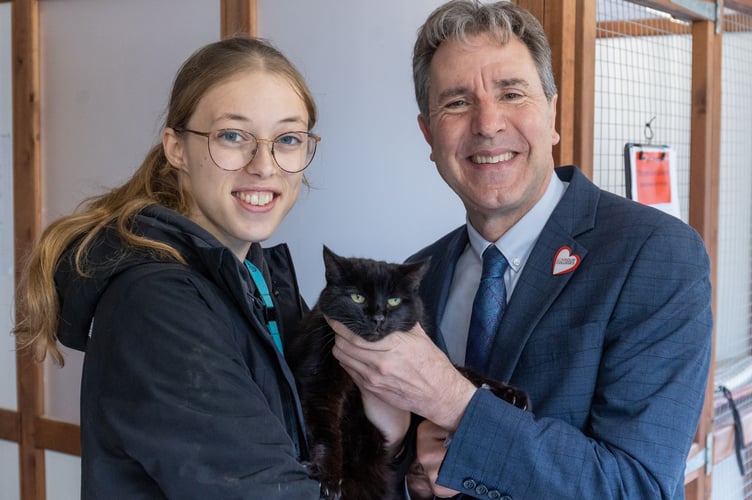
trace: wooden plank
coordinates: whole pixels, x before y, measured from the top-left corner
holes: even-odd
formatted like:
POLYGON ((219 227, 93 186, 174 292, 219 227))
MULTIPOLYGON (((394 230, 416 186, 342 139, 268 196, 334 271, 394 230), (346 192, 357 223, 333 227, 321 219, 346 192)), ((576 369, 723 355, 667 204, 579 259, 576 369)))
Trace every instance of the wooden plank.
POLYGON ((256 0, 221 0, 221 33, 222 37, 226 37, 238 34, 247 34, 251 36, 257 36, 257 4, 256 0))
POLYGON ((589 0, 578 0, 576 17, 577 21, 575 47, 575 82, 573 146, 574 150, 573 163, 577 165, 588 178, 593 179, 594 134, 595 82, 596 25, 596 3, 589 0))
POLYGON ((561 137, 559 144, 553 150, 554 161, 556 165, 574 164, 574 124, 576 112, 575 107, 575 57, 576 43, 572 33, 576 33, 577 0, 517 0, 516 3, 530 11, 542 24, 548 38, 552 53, 552 63, 554 75, 558 90, 556 129, 561 137))
MULTIPOLYGON (((682 7, 671 0, 628 0, 632 3, 650 8, 670 14, 677 19, 688 21, 707 21, 711 19, 686 8, 682 7)), ((708 5, 714 5, 714 2, 710 1, 708 5)))
MULTIPOLYGON (((597 38, 637 37, 648 36, 679 35, 689 35, 692 30, 691 25, 676 23, 663 19, 639 19, 635 20, 605 21, 597 23, 597 38)), ((729 14, 724 16, 723 31, 728 33, 745 32, 752 31, 747 14, 729 14)))
POLYGON ((552 51, 552 62, 558 90, 556 128, 560 135, 560 142, 554 149, 554 165, 566 165, 574 163, 575 121, 576 110, 575 99, 576 76, 575 61, 576 39, 572 34, 576 33, 577 25, 576 12, 577 14, 577 0, 546 0, 543 25, 549 39, 552 51))
MULTIPOLYGON (((715 23, 711 21, 693 22, 692 33, 693 45, 690 166, 689 222, 703 238, 709 255, 711 267, 712 305, 715 311, 718 232, 718 212, 720 157, 721 91, 721 58, 722 36, 715 34, 715 23)), ((714 375, 715 359, 712 355, 708 384, 706 388, 705 401, 695 439, 700 446, 704 446, 706 436, 713 431, 714 397, 714 375)), ((701 474, 686 491, 687 499, 711 498, 712 486, 711 477, 701 474)), ((713 335, 713 345, 715 345, 715 329, 713 335)))
POLYGON ((724 5, 725 9, 731 9, 740 13, 743 14, 752 16, 752 0, 724 0, 724 5))
MULTIPOLYGON (((692 471, 685 475, 685 485, 689 484, 696 480, 701 474, 705 474, 705 468, 700 468, 692 471)), ((699 453, 704 453, 704 449, 697 443, 693 443, 688 454, 688 461, 692 459, 696 455, 699 453)), ((686 488, 685 490, 685 497, 686 495, 686 488)))
MULTIPOLYGON (((40 233, 41 224, 40 137, 38 0, 14 0, 11 11, 12 34, 13 138, 13 185, 15 270, 17 284, 21 272, 23 259, 40 233)), ((22 500, 45 500, 46 494, 44 452, 36 447, 34 423, 36 416, 43 414, 43 367, 24 352, 18 352, 17 357, 17 392, 20 426, 19 447, 20 491, 22 500)), ((17 308, 16 313, 18 319, 24 312, 17 308)))
POLYGON ((77 456, 81 456, 80 433, 80 427, 75 424, 48 418, 38 418, 35 420, 36 440, 37 447, 41 449, 46 449, 77 456))
POLYGON ((677 35, 687 35, 691 33, 691 25, 679 23, 675 23, 665 19, 657 19, 646 19, 607 21, 602 21, 597 24, 597 38, 604 38, 635 37, 648 36, 677 35))
MULTIPOLYGON (((734 436, 734 428, 731 423, 726 425, 719 425, 714 431, 713 460, 713 464, 718 464, 735 453, 734 436)), ((745 445, 748 446, 752 441, 752 410, 745 412, 740 412, 740 418, 742 422, 743 432, 745 439, 745 445)))
POLYGON ((0 440, 12 441, 18 443, 20 440, 20 416, 18 412, 9 410, 0 409, 0 440))

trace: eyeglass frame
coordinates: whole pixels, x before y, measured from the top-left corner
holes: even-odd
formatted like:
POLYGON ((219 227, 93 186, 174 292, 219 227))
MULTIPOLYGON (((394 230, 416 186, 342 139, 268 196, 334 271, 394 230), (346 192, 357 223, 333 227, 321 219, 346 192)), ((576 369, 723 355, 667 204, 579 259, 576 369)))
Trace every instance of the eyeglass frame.
POLYGON ((204 132, 182 127, 174 127, 173 130, 177 133, 187 132, 207 138, 207 147, 209 155, 216 167, 228 172, 236 172, 242 170, 252 163, 256 156, 258 151, 258 143, 266 143, 270 145, 270 153, 275 165, 284 172, 292 174, 303 172, 312 162, 316 152, 318 143, 321 141, 321 137, 316 134, 309 131, 292 130, 283 132, 272 138, 259 138, 252 133, 243 129, 231 128, 223 128, 204 132), (214 158, 210 146, 211 138, 211 134, 224 131, 238 131, 243 132, 253 137, 257 144, 256 152, 253 152, 248 162, 244 165, 236 169, 227 169, 219 165, 214 158), (280 165, 274 153, 274 145, 276 140, 285 135, 291 133, 296 133, 305 134, 310 138, 314 140, 314 148, 310 159, 306 165, 299 170, 293 171, 288 170, 280 165))

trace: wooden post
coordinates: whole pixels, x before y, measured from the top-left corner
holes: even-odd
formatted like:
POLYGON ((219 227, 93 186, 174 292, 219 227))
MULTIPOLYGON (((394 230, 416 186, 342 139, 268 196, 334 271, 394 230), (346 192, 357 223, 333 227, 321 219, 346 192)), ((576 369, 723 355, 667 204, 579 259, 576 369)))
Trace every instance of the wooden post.
MULTIPOLYGON (((17 284, 25 256, 40 233, 41 223, 41 193, 40 134, 38 0, 14 0, 11 7, 12 36, 13 88, 13 171, 15 275, 17 284)), ((42 500, 46 498, 44 452, 35 445, 35 421, 44 413, 43 394, 43 366, 35 361, 24 351, 17 354, 17 393, 20 428, 19 443, 20 475, 20 491, 22 500, 42 500)), ((24 312, 16 308, 17 319, 23 316, 24 312)))
MULTIPOLYGON (((718 225, 721 110, 721 59, 722 35, 715 35, 715 23, 711 21, 695 21, 692 28, 693 44, 690 167, 689 222, 702 236, 709 254, 711 266, 711 282, 713 289, 712 305, 715 311, 718 225)), ((704 449, 707 435, 713 433, 713 407, 715 354, 711 360, 710 375, 706 391, 705 402, 695 439, 697 449, 704 449)), ((710 499, 712 483, 710 476, 705 476, 704 471, 685 485, 687 498, 696 499, 710 499)), ((713 331, 713 345, 715 347, 715 331, 713 331)))
MULTIPOLYGON (((587 89, 576 91, 576 52, 578 41, 576 35, 578 27, 577 16, 579 0, 516 0, 517 4, 525 8, 538 18, 543 26, 551 46, 553 71, 558 90, 556 128, 562 138, 553 151, 555 165, 566 165, 575 163, 575 149, 581 154, 585 152, 581 146, 575 146, 580 137, 576 136, 575 119, 579 112, 576 96, 587 89)), ((586 11, 592 10, 593 33, 594 31, 594 6, 593 1, 586 11)), ((582 66, 581 71, 587 70, 582 66)), ((594 35, 592 43, 594 48, 594 35)), ((592 151, 592 138, 590 147, 592 151)))
POLYGON ((256 4, 256 0, 221 0, 221 34, 223 38, 237 34, 247 34, 251 36, 256 36, 257 32, 256 20, 257 16, 256 4))
POLYGON ((596 3, 590 0, 577 0, 575 58, 574 96, 573 151, 573 163, 578 166, 587 177, 592 179, 594 170, 594 138, 595 72, 596 36, 597 27, 596 14, 596 3))

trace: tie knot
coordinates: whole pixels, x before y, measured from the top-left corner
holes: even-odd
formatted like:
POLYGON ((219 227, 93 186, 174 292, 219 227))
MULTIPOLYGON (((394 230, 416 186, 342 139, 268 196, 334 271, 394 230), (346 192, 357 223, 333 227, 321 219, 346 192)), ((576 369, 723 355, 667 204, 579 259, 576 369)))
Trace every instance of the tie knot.
POLYGON ((503 254, 498 249, 495 245, 491 245, 483 252, 483 259, 482 278, 502 278, 508 265, 507 261, 503 254))

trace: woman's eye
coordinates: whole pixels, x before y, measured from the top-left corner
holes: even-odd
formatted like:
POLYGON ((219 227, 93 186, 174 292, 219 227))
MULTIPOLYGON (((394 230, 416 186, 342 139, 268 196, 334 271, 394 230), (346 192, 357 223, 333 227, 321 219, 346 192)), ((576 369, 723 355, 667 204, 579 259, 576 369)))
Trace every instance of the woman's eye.
POLYGON ((355 293, 354 293, 350 295, 351 299, 357 304, 361 304, 365 302, 365 297, 359 294, 355 293))
POLYGON ((239 130, 229 129, 226 129, 218 131, 217 136, 221 141, 231 143, 235 143, 244 142, 248 141, 247 134, 239 130))
POLYGON ((302 143, 302 138, 297 134, 288 133, 280 136, 274 141, 280 145, 287 146, 296 146, 302 143))
POLYGON ((387 300, 387 305, 390 307, 396 307, 401 304, 401 298, 397 297, 392 297, 387 300))

